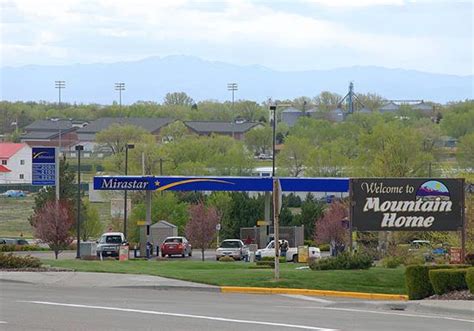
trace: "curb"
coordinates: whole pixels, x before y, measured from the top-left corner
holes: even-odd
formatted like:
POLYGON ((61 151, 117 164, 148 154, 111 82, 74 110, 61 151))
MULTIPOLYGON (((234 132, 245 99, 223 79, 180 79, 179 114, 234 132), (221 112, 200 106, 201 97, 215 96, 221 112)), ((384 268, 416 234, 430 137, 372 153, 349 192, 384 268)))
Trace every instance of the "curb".
POLYGON ((224 286, 220 288, 222 293, 234 293, 257 294, 288 294, 299 295, 320 296, 341 297, 361 299, 376 300, 405 301, 409 300, 407 295, 385 294, 375 293, 353 292, 336 291, 326 290, 293 289, 289 288, 271 288, 249 287, 236 287, 224 286))

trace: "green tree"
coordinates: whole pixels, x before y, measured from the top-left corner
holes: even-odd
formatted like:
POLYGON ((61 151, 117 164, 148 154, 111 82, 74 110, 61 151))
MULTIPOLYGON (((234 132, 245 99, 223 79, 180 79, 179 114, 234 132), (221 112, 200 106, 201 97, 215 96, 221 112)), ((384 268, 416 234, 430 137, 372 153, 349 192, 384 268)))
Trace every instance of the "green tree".
POLYGON ((322 111, 328 111, 337 107, 339 102, 342 98, 342 96, 336 93, 334 93, 327 91, 323 91, 313 99, 313 103, 322 111))
POLYGON ((179 140, 186 136, 191 134, 185 125, 182 121, 176 121, 166 126, 161 130, 160 135, 162 136, 162 140, 166 142, 175 141, 179 140))
POLYGON ((459 140, 457 152, 456 157, 459 163, 463 167, 470 168, 474 167, 474 132, 464 136, 459 140))
MULTIPOLYGON (((282 150, 277 157, 278 166, 282 168, 281 170, 281 174, 287 174, 288 176, 295 177, 302 175, 305 167, 305 162, 307 154, 311 148, 311 144, 308 139, 300 138, 293 136, 289 136, 286 140, 285 144, 282 150)), ((280 169, 278 172, 280 173, 280 169)))
POLYGON ((271 150, 272 146, 272 129, 270 126, 266 126, 262 128, 256 128, 248 132, 245 136, 245 142, 248 148, 256 154, 262 153, 267 154, 271 150))
POLYGON ((315 224, 316 220, 320 218, 323 214, 325 209, 325 203, 317 201, 314 196, 309 192, 301 206, 301 213, 295 216, 293 221, 293 225, 298 226, 304 225, 304 239, 312 239, 314 234, 315 224))
POLYGON ((442 129, 444 133, 455 138, 459 138, 467 134, 474 132, 474 100, 470 100, 458 103, 450 105, 444 113, 440 124, 442 129))
POLYGON ((129 125, 113 124, 108 128, 103 131, 99 132, 96 136, 96 142, 103 145, 107 147, 111 150, 112 154, 118 154, 124 152, 127 144, 137 143, 143 140, 145 135, 146 136, 150 134, 142 128, 133 125, 129 125))
POLYGON ((222 224, 222 230, 221 234, 222 238, 240 238, 240 227, 252 227, 256 225, 257 220, 263 219, 264 211, 264 199, 262 195, 255 198, 250 198, 247 193, 239 192, 230 193, 232 204, 229 214, 228 222, 222 224))
POLYGON ((167 93, 164 99, 164 104, 167 105, 172 105, 191 106, 194 104, 194 100, 190 97, 184 92, 174 92, 172 93, 167 93))
POLYGON ((87 241, 90 238, 98 238, 103 231, 103 226, 100 220, 99 214, 97 208, 88 201, 86 200, 84 203, 84 209, 85 213, 81 220, 81 225, 80 234, 83 241, 87 241))

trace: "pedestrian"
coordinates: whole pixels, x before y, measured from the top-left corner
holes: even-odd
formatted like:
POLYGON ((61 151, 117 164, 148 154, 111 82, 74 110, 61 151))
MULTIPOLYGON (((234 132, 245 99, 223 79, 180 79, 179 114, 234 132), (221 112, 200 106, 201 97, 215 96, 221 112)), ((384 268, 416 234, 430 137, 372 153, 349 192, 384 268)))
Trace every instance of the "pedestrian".
POLYGON ((280 248, 281 252, 281 256, 284 257, 286 257, 286 254, 288 250, 288 243, 285 239, 282 244, 280 248))

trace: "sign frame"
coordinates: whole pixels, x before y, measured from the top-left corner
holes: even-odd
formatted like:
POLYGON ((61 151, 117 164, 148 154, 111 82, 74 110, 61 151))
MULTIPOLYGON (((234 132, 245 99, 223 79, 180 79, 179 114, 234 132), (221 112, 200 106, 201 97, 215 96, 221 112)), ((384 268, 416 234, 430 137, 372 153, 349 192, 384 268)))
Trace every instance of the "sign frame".
POLYGON ((56 163, 57 157, 57 149, 54 147, 32 147, 32 185, 37 186, 56 186, 57 167, 56 163))

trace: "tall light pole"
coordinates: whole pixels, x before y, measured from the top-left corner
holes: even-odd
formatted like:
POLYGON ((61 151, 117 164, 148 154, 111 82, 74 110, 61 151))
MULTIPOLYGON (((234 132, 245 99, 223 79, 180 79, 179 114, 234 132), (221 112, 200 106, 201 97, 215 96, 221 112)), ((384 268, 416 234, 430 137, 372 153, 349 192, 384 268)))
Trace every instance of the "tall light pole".
POLYGON ((228 83, 227 86, 228 91, 231 91, 232 93, 232 136, 234 139, 234 94, 238 89, 238 84, 236 83, 228 83))
POLYGON ((276 151, 275 153, 276 147, 276 111, 277 107, 276 105, 272 105, 270 106, 270 110, 272 113, 272 177, 275 177, 275 167, 276 151))
POLYGON ((76 259, 80 259, 81 255, 80 254, 80 229, 81 221, 80 216, 81 196, 81 189, 80 184, 81 186, 80 168, 81 162, 80 164, 81 151, 85 148, 81 145, 77 145, 76 144, 75 149, 77 153, 78 160, 77 167, 78 167, 77 174, 77 217, 76 224, 77 240, 77 244, 76 259))
POLYGON ((119 83, 115 83, 115 90, 118 91, 119 91, 119 105, 121 108, 122 104, 122 91, 126 90, 125 89, 125 83, 121 82, 117 82, 119 83))
MULTIPOLYGON (((126 239, 127 237, 127 190, 125 190, 124 193, 124 230, 123 232, 126 239)), ((128 174, 128 151, 129 149, 133 149, 135 146, 132 144, 126 144, 125 149, 125 176, 129 175, 128 174)))
POLYGON ((61 103, 61 89, 64 89, 66 86, 66 82, 62 80, 57 80, 59 81, 55 81, 55 88, 57 88, 59 93, 58 94, 58 104, 60 107, 61 103))

